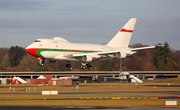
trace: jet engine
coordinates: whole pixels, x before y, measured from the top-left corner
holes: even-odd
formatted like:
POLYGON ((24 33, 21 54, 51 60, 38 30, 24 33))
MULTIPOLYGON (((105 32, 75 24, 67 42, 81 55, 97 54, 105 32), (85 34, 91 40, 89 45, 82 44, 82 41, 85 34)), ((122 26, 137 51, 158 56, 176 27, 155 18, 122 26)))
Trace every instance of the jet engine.
POLYGON ((120 58, 126 58, 128 55, 126 53, 122 52, 118 52, 114 54, 115 57, 120 58))
POLYGON ((86 55, 82 57, 82 61, 85 62, 89 62, 93 61, 93 57, 89 55, 86 55))
POLYGON ((123 52, 118 53, 120 54, 120 58, 126 58, 127 54, 123 52))

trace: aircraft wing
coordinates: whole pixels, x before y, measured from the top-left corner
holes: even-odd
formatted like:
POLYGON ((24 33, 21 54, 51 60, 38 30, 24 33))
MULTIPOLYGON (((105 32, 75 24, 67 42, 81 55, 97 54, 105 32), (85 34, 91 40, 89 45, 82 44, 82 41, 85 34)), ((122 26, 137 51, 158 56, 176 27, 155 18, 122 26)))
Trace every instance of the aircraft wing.
POLYGON ((79 54, 65 54, 62 56, 67 57, 82 57, 88 54, 84 53, 81 53, 79 54))
POLYGON ((105 79, 105 80, 110 79, 123 79, 123 77, 117 77, 103 76, 97 76, 99 77, 93 76, 79 76, 79 78, 88 78, 92 80, 105 79))
POLYGON ((142 47, 137 48, 133 48, 122 51, 118 50, 110 51, 97 52, 87 53, 83 53, 69 54, 65 54, 62 56, 71 58, 75 57, 73 58, 77 57, 75 58, 80 57, 84 57, 89 56, 97 58, 102 56, 106 56, 104 57, 109 56, 120 58, 126 58, 128 54, 129 55, 133 55, 131 54, 136 53, 137 50, 141 50, 153 48, 158 47, 163 47, 163 45, 158 45, 156 46, 142 47), (127 52, 124 52, 125 51, 127 52))
POLYGON ((103 51, 105 52, 100 52, 86 53, 72 54, 65 54, 64 57, 83 57, 83 56, 96 54, 97 55, 110 55, 115 54, 120 52, 118 51, 103 51))
POLYGON ((102 52, 97 52, 98 55, 108 55, 118 53, 120 51, 106 51, 102 52))
POLYGON ((86 60, 87 56, 89 58, 95 59, 93 58, 107 57, 111 57, 115 58, 113 57, 120 58, 124 58, 128 55, 124 52, 116 51, 105 51, 103 52, 97 52, 87 53, 83 53, 69 54, 64 54, 63 57, 76 58, 84 57, 86 60))
POLYGON ((155 46, 143 47, 135 48, 131 48, 130 51, 129 51, 126 53, 122 51, 117 50, 113 51, 107 51, 99 52, 85 53, 71 54, 65 54, 62 56, 67 57, 81 57, 89 55, 93 57, 96 56, 94 57, 105 55, 107 56, 112 55, 115 57, 120 57, 121 55, 121 59, 122 58, 126 57, 127 54, 131 54, 130 55, 137 52, 134 51, 148 49, 159 47, 163 47, 165 45, 157 45, 155 46))
POLYGON ((157 45, 155 46, 144 47, 136 48, 132 48, 131 51, 141 50, 146 49, 154 48, 159 47, 163 47, 165 45, 157 45))

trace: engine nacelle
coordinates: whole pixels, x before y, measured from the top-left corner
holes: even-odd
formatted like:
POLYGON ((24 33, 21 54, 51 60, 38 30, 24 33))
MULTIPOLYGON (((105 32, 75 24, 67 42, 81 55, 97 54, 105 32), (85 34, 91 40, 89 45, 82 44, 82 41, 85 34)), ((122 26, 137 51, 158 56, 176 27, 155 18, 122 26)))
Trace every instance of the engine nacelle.
POLYGON ((127 56, 127 54, 123 52, 118 52, 117 54, 116 52, 116 57, 119 58, 126 58, 127 56))
POLYGON ((87 56, 83 56, 82 59, 83 62, 89 62, 93 61, 93 57, 89 55, 85 55, 87 56))
POLYGON ((120 53, 121 55, 120 59, 121 58, 126 58, 126 53, 122 52, 120 53))

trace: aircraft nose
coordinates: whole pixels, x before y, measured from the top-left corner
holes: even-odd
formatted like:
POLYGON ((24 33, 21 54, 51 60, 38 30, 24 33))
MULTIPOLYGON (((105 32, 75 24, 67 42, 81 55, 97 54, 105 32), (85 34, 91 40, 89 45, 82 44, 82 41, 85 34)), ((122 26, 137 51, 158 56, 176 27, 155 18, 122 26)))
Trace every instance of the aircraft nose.
POLYGON ((25 49, 25 50, 28 49, 28 45, 25 49))
POLYGON ((28 45, 25 49, 26 52, 30 54, 29 47, 28 45))
POLYGON ((38 57, 42 57, 37 53, 38 49, 31 47, 33 46, 29 46, 25 48, 25 51, 31 55, 38 57))

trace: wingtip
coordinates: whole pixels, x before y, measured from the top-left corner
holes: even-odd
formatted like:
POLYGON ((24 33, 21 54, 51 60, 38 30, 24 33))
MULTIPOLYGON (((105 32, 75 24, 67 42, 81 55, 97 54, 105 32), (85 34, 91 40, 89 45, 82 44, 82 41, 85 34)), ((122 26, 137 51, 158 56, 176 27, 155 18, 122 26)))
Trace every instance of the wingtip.
POLYGON ((154 47, 164 47, 164 45, 157 45, 154 47))

